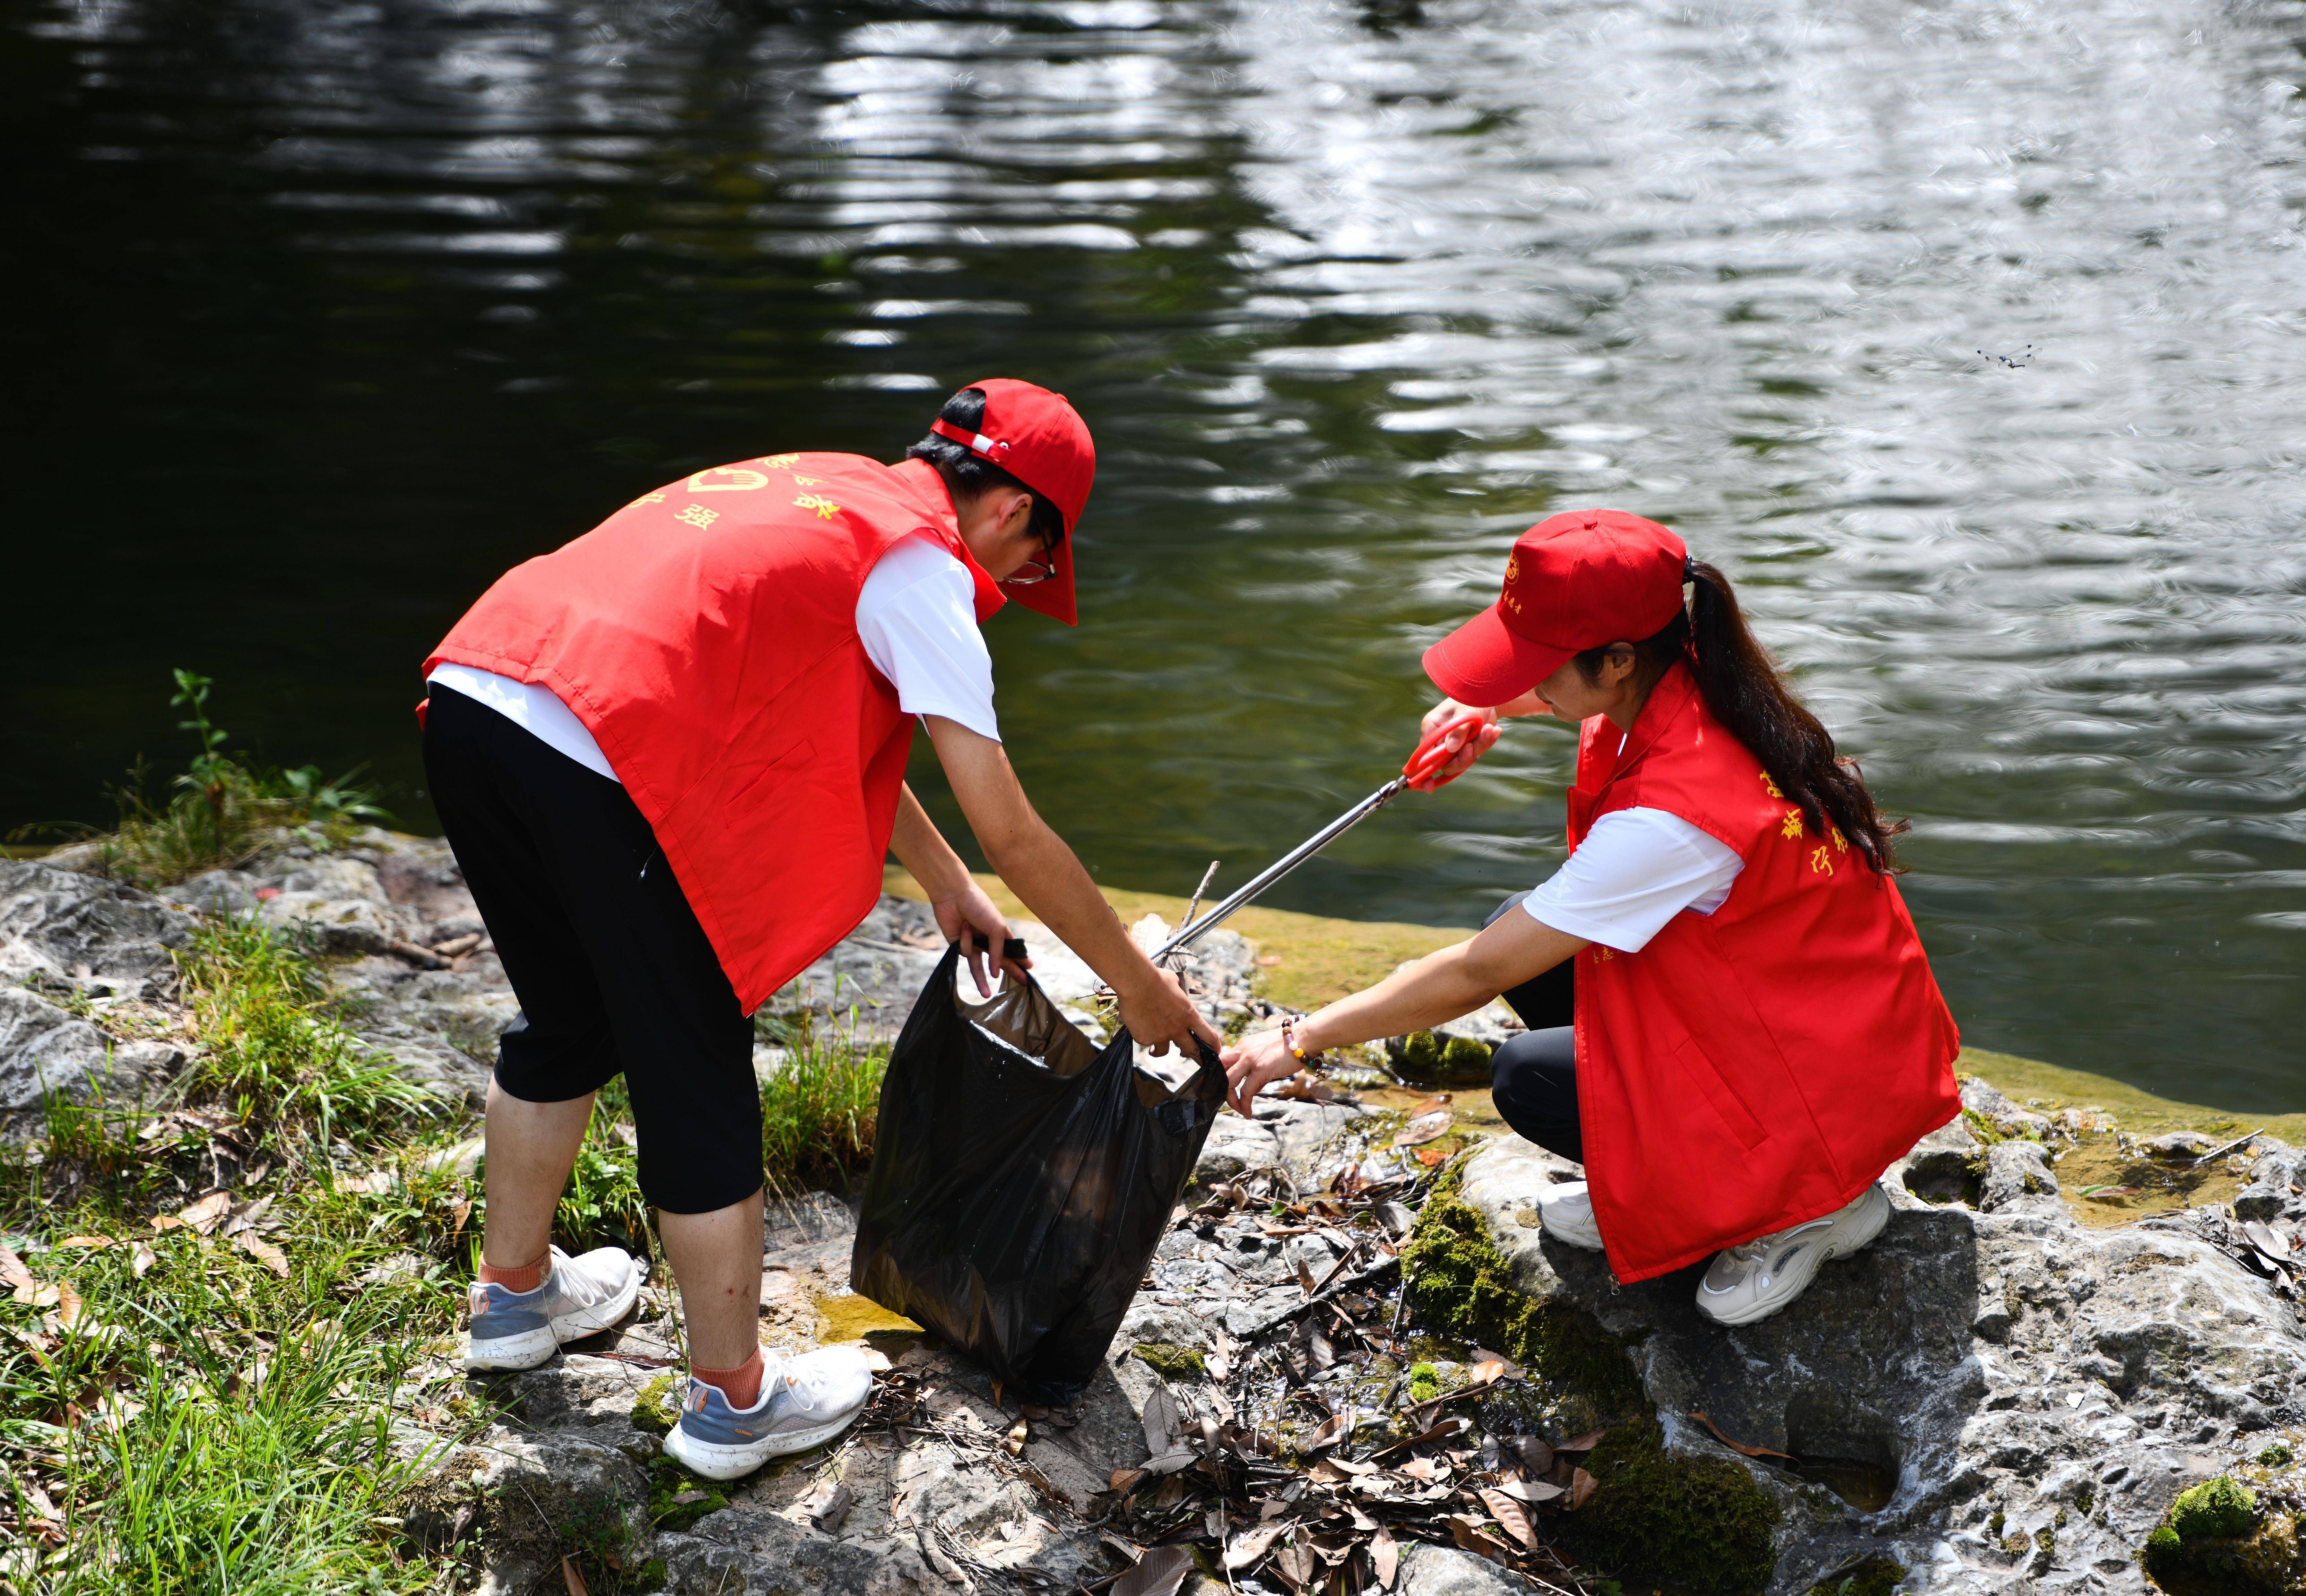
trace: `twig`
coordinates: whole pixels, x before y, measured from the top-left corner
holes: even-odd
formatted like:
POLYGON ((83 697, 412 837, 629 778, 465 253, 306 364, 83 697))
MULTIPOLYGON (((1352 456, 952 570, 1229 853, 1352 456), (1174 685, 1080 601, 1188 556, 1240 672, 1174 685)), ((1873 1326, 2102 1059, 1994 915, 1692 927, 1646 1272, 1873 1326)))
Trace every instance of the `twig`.
POLYGON ((1245 1344, 1302 1313, 1315 1305, 1330 1302, 1358 1286, 1382 1277, 1399 1266, 1398 1257, 1388 1256, 1361 1273, 1348 1276, 1317 1295, 1310 1295, 1253 1326, 1238 1338, 1245 1344))
POLYGON ((2240 1148, 2264 1133, 2262 1127, 2242 1137, 2204 1154, 2194 1159, 2189 1167, 2198 1167, 2214 1159, 2240 1148))

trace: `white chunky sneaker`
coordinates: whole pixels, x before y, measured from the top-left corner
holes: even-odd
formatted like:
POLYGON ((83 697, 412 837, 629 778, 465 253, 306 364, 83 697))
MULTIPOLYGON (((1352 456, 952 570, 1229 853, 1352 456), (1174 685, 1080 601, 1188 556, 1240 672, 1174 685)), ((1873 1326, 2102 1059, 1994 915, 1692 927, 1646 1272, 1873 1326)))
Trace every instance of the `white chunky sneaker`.
POLYGON ((771 1457, 808 1450, 828 1440, 848 1426, 864 1408, 872 1392, 871 1370, 863 1354, 852 1347, 832 1347, 790 1357, 764 1353, 765 1366, 761 1394, 752 1408, 737 1411, 719 1387, 691 1378, 681 1417, 664 1439, 664 1452, 694 1473, 722 1481, 754 1472, 771 1457))
POLYGON ((1570 1245, 1596 1251, 1604 1250, 1604 1242, 1595 1221, 1587 1182, 1558 1183, 1538 1199, 1543 1233, 1570 1245))
POLYGON ((1732 1326, 1748 1324, 1775 1314, 1802 1294, 1825 1261, 1856 1253, 1872 1242, 1883 1229, 1892 1209, 1889 1199, 1877 1182, 1836 1213, 1781 1230, 1722 1251, 1714 1257, 1699 1285, 1695 1301, 1701 1312, 1716 1322, 1732 1326))
POLYGON ((634 1306, 641 1284, 640 1272, 628 1252, 615 1247, 600 1248, 573 1259, 554 1246, 543 1282, 529 1293, 514 1293, 496 1284, 475 1283, 470 1292, 471 1320, 466 1367, 473 1370, 531 1369, 550 1361, 562 1343, 582 1338, 616 1325, 634 1306))

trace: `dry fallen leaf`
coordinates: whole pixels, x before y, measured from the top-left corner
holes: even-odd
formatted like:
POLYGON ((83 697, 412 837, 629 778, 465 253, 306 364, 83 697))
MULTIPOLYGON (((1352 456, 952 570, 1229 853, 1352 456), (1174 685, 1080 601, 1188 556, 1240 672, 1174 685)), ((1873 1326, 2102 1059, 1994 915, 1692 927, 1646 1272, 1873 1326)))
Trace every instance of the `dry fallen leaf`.
POLYGON ((1530 1436, 1511 1438, 1507 1445, 1517 1456, 1524 1470, 1533 1475, 1540 1475, 1550 1470, 1553 1464, 1554 1450, 1551 1446, 1540 1438, 1530 1436))
POLYGON ((1555 1445, 1554 1449, 1557 1453, 1591 1451, 1608 1433, 1606 1430, 1594 1430, 1582 1434, 1570 1439, 1555 1445))
POLYGON ((100 1249, 115 1244, 115 1239, 107 1236, 90 1234, 68 1237, 56 1243, 57 1249, 100 1249))
POLYGON ((245 1251, 263 1264, 279 1278, 286 1279, 290 1273, 288 1261, 280 1249, 262 1240, 253 1231, 243 1231, 235 1238, 236 1243, 245 1251))
POLYGON ((1394 1137, 1392 1145, 1398 1147, 1416 1147, 1433 1140, 1449 1131, 1454 1122, 1454 1113, 1445 1106, 1411 1118, 1394 1137))
POLYGON ((1021 1455, 1029 1438, 1029 1421, 1021 1419, 1008 1431, 1003 1446, 1011 1456, 1021 1455))
POLYGON ((1183 1547, 1169 1546, 1151 1549, 1110 1588, 1114 1596, 1172 1596, 1192 1568, 1191 1555, 1183 1547))
POLYGON ((140 1279, 154 1267, 157 1261, 157 1256, 151 1248, 141 1240, 132 1245, 132 1271, 134 1276, 140 1279))
POLYGON ((1494 1489, 1515 1500, 1531 1504, 1540 1504, 1556 1500, 1567 1493, 1564 1487, 1542 1481, 1516 1481, 1507 1482, 1494 1489))
POLYGON ((1399 1553, 1398 1547, 1388 1529, 1380 1527, 1370 1544, 1371 1561, 1379 1584, 1387 1589, 1392 1588, 1396 1575, 1399 1553))
POLYGON ((230 1210, 233 1205, 229 1193, 219 1191, 209 1193, 182 1209, 176 1217, 181 1224, 193 1229, 198 1234, 206 1235, 211 1233, 230 1210))
POLYGON ((1232 1342, 1222 1328, 1215 1328, 1214 1333, 1214 1346, 1205 1356, 1206 1371, 1211 1379, 1220 1381, 1226 1379, 1232 1370, 1232 1342))
POLYGON ((164 1233, 170 1229, 185 1228, 184 1221, 175 1216, 155 1215, 149 1217, 149 1224, 155 1232, 164 1233))
POLYGON ((1146 1471, 1140 1469, 1124 1468, 1113 1471, 1109 1477, 1109 1486, 1114 1492, 1124 1494, 1133 1489, 1146 1476, 1146 1471))
POLYGON ((1264 1557, 1275 1541, 1291 1527, 1286 1522, 1269 1521, 1243 1531, 1234 1538, 1225 1553, 1223 1565, 1229 1572, 1238 1572, 1249 1568, 1264 1557))
POLYGON ((0 1280, 12 1287, 16 1301, 29 1302, 38 1289, 38 1283, 18 1255, 4 1244, 0 1244, 0 1280))
POLYGON ((1310 1453, 1336 1444, 1348 1434, 1351 1429, 1353 1415, 1349 1411, 1334 1414, 1316 1429, 1305 1442, 1305 1449, 1310 1453))
POLYGON ((57 1294, 57 1311, 54 1318, 60 1327, 71 1327, 85 1318, 92 1318, 83 1301, 69 1281, 59 1281, 54 1288, 57 1294))
POLYGON ((1719 1440, 1733 1450, 1748 1456, 1771 1456, 1790 1458, 1791 1455, 1767 1447, 1742 1443, 1729 1436, 1704 1413, 1693 1410, 1688 1416, 1704 1425, 1719 1440))
POLYGON ((1453 1538, 1460 1549, 1495 1562, 1510 1563, 1511 1551, 1501 1542, 1482 1532, 1471 1519, 1462 1515, 1450 1515, 1444 1521, 1449 1525, 1453 1538))
POLYGON ((1581 1467, 1573 1471, 1567 1505, 1571 1511, 1581 1509, 1591 1498, 1599 1486, 1593 1476, 1581 1467))
POLYGON ((1294 1589, 1303 1589, 1311 1580, 1315 1559, 1311 1549, 1301 1541, 1294 1541, 1273 1552, 1272 1570, 1294 1589))
POLYGON ((570 1557, 564 1555, 560 1566, 568 1596, 589 1596, 588 1587, 570 1557))
POLYGON ((1418 1163, 1429 1168, 1435 1167, 1444 1162, 1448 1156, 1445 1149, 1429 1147, 1414 1149, 1413 1155, 1418 1163))
POLYGON ((1535 1529, 1524 1505, 1495 1489, 1482 1489, 1479 1494, 1483 1505, 1499 1524, 1525 1548, 1534 1549, 1536 1542, 1535 1529))

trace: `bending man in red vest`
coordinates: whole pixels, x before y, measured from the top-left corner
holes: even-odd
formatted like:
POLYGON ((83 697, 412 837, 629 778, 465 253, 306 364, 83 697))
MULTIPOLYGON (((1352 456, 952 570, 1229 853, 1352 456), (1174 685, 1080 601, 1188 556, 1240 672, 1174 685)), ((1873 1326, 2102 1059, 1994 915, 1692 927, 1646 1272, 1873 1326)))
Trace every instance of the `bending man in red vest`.
POLYGON ((1237 1105, 1322 1048, 1414 1031, 1466 1013, 1502 994, 1531 1028, 1496 1052, 1492 1100, 1516 1133, 1584 1166, 1587 1181, 1550 1186, 1539 1203, 1545 1231, 1567 1244, 1603 1250, 1621 1283, 1640 1280, 1712 1258, 1695 1294, 1703 1313, 1730 1325, 1776 1313, 1807 1287, 1822 1263, 1867 1246, 1891 1212, 1877 1175, 1960 1106, 1951 1067, 1959 1041, 1893 877, 1888 824, 1821 724, 1793 698, 1746 627, 1728 581, 1665 527, 1618 511, 1557 515, 1517 540, 1499 602, 1428 651, 1423 665, 1449 697, 1426 718, 1428 733, 1475 705, 1489 716, 1442 772, 1462 771, 1497 740, 1497 716, 1549 713, 1582 724, 1576 781, 1568 796, 1569 859, 1552 879, 1503 903, 1480 935, 1226 1055, 1237 1105))
POLYGON ((919 718, 988 861, 1054 932, 1113 986, 1132 1035, 1157 1053, 1217 1038, 1175 984, 1133 944, 1073 855, 1031 808, 997 740, 990 661, 978 627, 1008 596, 1072 625, 1074 612, 1071 536, 1095 472, 1088 429, 1062 397, 1024 382, 994 379, 960 391, 898 466, 840 454, 777 454, 706 470, 642 496, 587 534, 500 577, 427 660, 426 764, 435 804, 522 1007, 501 1045, 488 1101, 484 1259, 472 1296, 471 1367, 529 1368, 628 1312, 640 1284, 632 1259, 617 1248, 571 1258, 549 1246, 552 1218, 601 1087, 622 1071, 636 1122, 638 1171, 681 1292, 692 1378, 667 1451, 699 1473, 728 1479, 837 1434, 870 1394, 863 1358, 838 1349, 764 1363, 756 1332, 763 1236, 762 1131, 748 1015, 865 917, 892 849, 929 893, 947 937, 970 936, 977 982, 1005 970, 1006 923, 902 782, 912 725, 919 718))

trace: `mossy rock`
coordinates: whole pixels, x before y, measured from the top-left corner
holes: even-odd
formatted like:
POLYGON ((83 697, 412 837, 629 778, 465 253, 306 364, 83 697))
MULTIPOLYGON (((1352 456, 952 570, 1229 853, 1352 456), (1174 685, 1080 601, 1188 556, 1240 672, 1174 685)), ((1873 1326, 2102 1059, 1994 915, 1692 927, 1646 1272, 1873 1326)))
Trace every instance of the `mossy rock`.
POLYGON ((1407 1035, 1400 1040, 1397 1055, 1399 1071, 1405 1080, 1422 1084, 1447 1085, 1452 1084, 1487 1085, 1492 1077, 1492 1048, 1473 1038, 1422 1030, 1407 1035))
POLYGON ((1777 1562, 1772 1532, 1783 1516, 1779 1504, 1743 1466, 1720 1458, 1670 1454, 1664 1449, 1662 1427, 1646 1416, 1614 1427, 1595 1447, 1585 1465, 1600 1487, 1584 1508, 1556 1520, 1560 1541, 1582 1562, 1622 1571, 1628 1587, 1644 1583, 1695 1592, 1756 1593, 1765 1587, 1777 1562))
POLYGON ((695 1475, 670 1457, 659 1456, 648 1464, 649 1517, 655 1529, 682 1532, 705 1515, 728 1506, 728 1498, 722 1485, 695 1475))
POLYGON ((2213 1538, 2228 1539, 2248 1535, 2257 1522, 2257 1501, 2254 1493, 2226 1476, 2220 1476, 2187 1489, 2174 1499, 2167 1517, 2168 1525, 2185 1541, 2213 1538))
POLYGON ((2243 1592, 2294 1593, 2306 1589, 2306 1557, 2302 1557, 2299 1518, 2285 1512, 2261 1513, 2256 1494, 2233 1480, 2221 1476, 2187 1489, 2173 1503, 2164 1523, 2150 1534, 2140 1552, 2141 1565, 2158 1587, 2177 1596, 2243 1596, 2243 1592))
POLYGON ((1412 1403, 1421 1404, 1431 1401, 1440 1394, 1439 1374, 1436 1366, 1430 1362, 1417 1362, 1408 1370, 1407 1391, 1412 1403))
POLYGON ((1206 1361, 1201 1351, 1164 1343, 1139 1343, 1133 1348, 1136 1356, 1166 1379, 1175 1380, 1205 1378, 1206 1361))
POLYGON ((1511 1266, 1497 1250, 1479 1213, 1447 1182, 1428 1199, 1401 1254, 1412 1304, 1427 1324, 1456 1339, 1489 1347, 1515 1359, 1552 1383, 1586 1397, 1601 1423, 1651 1412, 1625 1344, 1576 1304, 1558 1299, 1534 1300, 1517 1288, 1511 1266))
POLYGON ((2263 1448, 2259 1454, 2256 1461, 2261 1465, 2271 1468, 2285 1466, 2294 1460, 2292 1448, 2285 1443, 2275 1442, 2263 1448))
POLYGON ((1804 1596, 1889 1596, 1907 1576, 1908 1570, 1892 1558, 1879 1554, 1866 1558, 1854 1569, 1816 1583, 1804 1596))
POLYGON ((632 1422, 636 1429, 661 1436, 668 1433, 679 1418, 685 1392, 685 1381, 674 1372, 665 1372, 645 1382, 636 1395, 631 1412, 632 1422))

